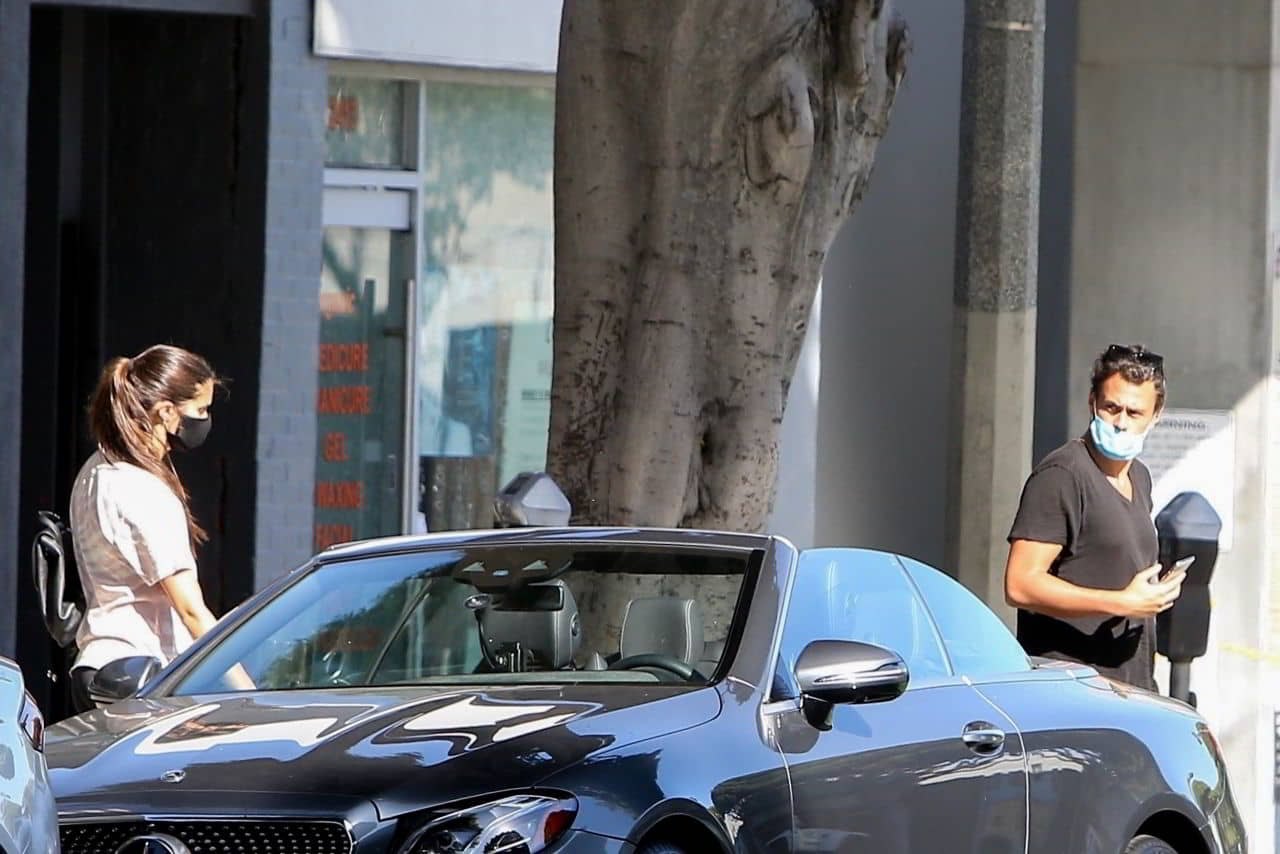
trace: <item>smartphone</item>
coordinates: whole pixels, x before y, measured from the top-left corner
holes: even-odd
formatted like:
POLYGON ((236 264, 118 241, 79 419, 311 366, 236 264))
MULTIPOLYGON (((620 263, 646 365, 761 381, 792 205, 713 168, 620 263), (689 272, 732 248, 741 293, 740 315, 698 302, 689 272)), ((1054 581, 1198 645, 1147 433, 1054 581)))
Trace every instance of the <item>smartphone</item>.
POLYGON ((1194 555, 1181 558, 1158 574, 1158 581, 1165 581, 1172 573, 1181 571, 1185 572, 1196 559, 1194 555))

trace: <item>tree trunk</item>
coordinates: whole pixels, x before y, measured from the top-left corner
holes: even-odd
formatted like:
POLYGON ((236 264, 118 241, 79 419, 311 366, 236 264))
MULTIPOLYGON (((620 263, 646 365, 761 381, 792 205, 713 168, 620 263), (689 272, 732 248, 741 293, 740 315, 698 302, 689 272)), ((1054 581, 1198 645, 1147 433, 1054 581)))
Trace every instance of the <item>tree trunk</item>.
POLYGON ((566 0, 563 11, 556 105, 555 157, 556 279, 551 437, 548 468, 570 498, 577 523, 761 530, 771 510, 778 457, 778 434, 788 390, 826 253, 838 227, 862 194, 905 67, 906 29, 882 0, 566 0))

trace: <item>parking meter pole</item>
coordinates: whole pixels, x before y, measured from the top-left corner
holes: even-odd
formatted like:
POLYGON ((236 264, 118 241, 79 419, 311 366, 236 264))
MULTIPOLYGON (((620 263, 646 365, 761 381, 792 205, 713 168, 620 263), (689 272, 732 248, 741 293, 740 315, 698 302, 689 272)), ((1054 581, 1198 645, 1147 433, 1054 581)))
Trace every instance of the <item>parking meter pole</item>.
POLYGON ((1191 663, 1188 659, 1183 661, 1171 661, 1170 668, 1169 695, 1173 698, 1194 705, 1193 697, 1190 691, 1190 669, 1191 663))

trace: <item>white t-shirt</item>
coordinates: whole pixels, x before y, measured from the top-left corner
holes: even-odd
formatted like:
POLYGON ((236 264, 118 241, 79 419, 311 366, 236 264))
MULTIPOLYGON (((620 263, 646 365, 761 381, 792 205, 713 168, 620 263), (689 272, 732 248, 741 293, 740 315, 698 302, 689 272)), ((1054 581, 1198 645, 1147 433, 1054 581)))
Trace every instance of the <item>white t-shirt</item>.
POLYGON ((77 476, 70 500, 70 520, 79 575, 86 598, 86 613, 75 638, 80 651, 74 666, 98 668, 113 660, 134 655, 151 655, 166 664, 193 642, 190 635, 159 581, 178 572, 195 568, 184 507, 165 481, 141 468, 127 463, 111 463, 98 451, 89 458, 77 476))

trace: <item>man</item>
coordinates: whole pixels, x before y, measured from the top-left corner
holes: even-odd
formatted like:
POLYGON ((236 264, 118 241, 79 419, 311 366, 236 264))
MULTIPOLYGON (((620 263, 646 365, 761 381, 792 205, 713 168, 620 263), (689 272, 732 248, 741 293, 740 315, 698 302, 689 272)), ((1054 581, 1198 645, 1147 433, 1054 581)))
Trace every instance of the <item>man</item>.
POLYGON ((1156 530, 1152 522, 1151 475, 1138 459, 1145 437, 1163 409, 1166 389, 1162 358, 1138 346, 1111 345, 1094 363, 1089 399, 1091 423, 1085 434, 1050 453, 1038 464, 1024 486, 1019 509, 1008 537, 1010 546, 1005 575, 1006 601, 1017 608, 1017 635, 1028 654, 1081 662, 1096 667, 1102 674, 1154 690, 1155 615, 1171 607, 1179 595, 1185 571, 1176 571, 1161 581, 1156 530))

